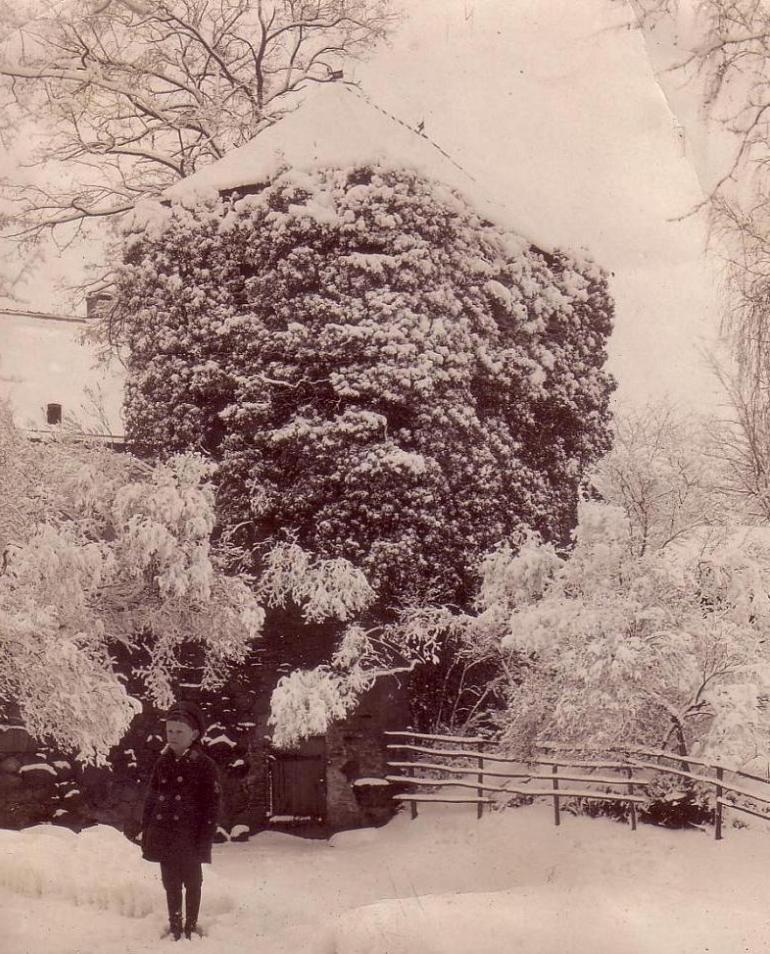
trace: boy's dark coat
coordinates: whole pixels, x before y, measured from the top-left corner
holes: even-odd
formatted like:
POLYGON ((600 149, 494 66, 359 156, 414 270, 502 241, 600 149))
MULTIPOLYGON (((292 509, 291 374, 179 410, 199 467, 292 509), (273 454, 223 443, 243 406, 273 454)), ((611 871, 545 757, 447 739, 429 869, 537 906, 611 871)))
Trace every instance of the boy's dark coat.
POLYGON ((192 746, 178 759, 169 748, 161 754, 154 767, 144 805, 142 829, 142 855, 148 861, 161 862, 182 854, 191 856, 202 862, 210 863, 212 842, 216 831, 220 798, 220 787, 215 763, 197 746, 192 746))

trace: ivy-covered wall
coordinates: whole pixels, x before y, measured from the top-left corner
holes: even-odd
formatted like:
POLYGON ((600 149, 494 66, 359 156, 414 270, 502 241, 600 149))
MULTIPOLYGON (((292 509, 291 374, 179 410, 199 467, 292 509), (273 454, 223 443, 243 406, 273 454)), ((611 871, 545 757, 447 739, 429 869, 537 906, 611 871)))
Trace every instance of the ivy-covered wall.
POLYGON ((605 274, 594 264, 569 253, 539 250, 522 237, 492 225, 450 189, 407 170, 372 164, 342 169, 279 170, 271 181, 195 204, 145 209, 128 237, 125 265, 118 271, 113 323, 128 352, 126 427, 136 449, 156 456, 201 446, 217 462, 218 514, 222 529, 258 571, 263 546, 288 537, 318 557, 345 557, 365 572, 385 608, 412 599, 465 604, 474 590, 473 567, 492 546, 524 529, 537 529, 549 540, 566 541, 574 525, 577 490, 583 473, 609 446, 609 398, 614 384, 604 368, 613 311, 605 274))

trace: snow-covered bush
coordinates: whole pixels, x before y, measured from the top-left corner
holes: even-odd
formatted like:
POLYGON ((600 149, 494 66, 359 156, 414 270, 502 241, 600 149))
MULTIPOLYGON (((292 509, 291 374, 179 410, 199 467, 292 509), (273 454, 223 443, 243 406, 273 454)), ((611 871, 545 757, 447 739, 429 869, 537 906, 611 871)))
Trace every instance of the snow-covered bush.
POLYGON ((547 740, 583 742, 588 746, 643 744, 717 757, 732 762, 746 762, 768 747, 770 722, 766 702, 770 687, 770 655, 766 646, 770 627, 770 535, 757 527, 724 535, 718 540, 696 535, 684 542, 639 554, 627 515, 618 507, 589 501, 582 505, 572 551, 565 557, 531 534, 517 550, 502 546, 485 560, 477 616, 466 620, 468 638, 478 643, 499 640, 502 654, 516 663, 503 730, 511 747, 526 750, 533 742, 547 740))
POLYGON ((269 182, 194 204, 146 207, 134 220, 125 263, 118 275, 113 327, 121 325, 128 350, 127 427, 138 448, 158 456, 203 447, 217 461, 218 519, 252 566, 259 567, 263 546, 287 538, 317 558, 346 558, 364 572, 384 607, 405 601, 466 603, 473 586, 472 568, 482 554, 517 530, 533 526, 547 539, 566 538, 574 522, 575 491, 586 467, 608 448, 607 406, 612 380, 602 371, 612 311, 604 275, 593 265, 562 253, 545 253, 485 220, 451 190, 409 172, 371 164, 343 169, 277 170, 269 182))
POLYGON ((273 742, 280 747, 291 748, 307 737, 323 733, 331 722, 343 719, 354 710, 361 696, 381 678, 411 672, 420 664, 438 662, 440 641, 454 621, 450 613, 445 610, 411 608, 400 612, 396 622, 366 629, 357 622, 347 626, 329 663, 310 670, 297 670, 281 678, 272 695, 269 723, 274 727, 273 742))
POLYGON ((203 685, 214 688, 224 680, 228 666, 244 657, 249 641, 259 634, 264 614, 246 580, 224 573, 224 554, 211 541, 214 524, 214 490, 208 481, 209 465, 193 454, 179 455, 153 467, 128 455, 64 440, 35 445, 18 435, 5 412, 0 423, 0 479, 9 497, 0 528, 4 557, 0 583, 0 700, 16 703, 27 728, 34 734, 100 763, 121 737, 141 704, 128 693, 115 665, 115 653, 140 649, 145 660, 136 668, 148 698, 158 706, 168 706, 183 647, 193 644, 203 650, 203 685))

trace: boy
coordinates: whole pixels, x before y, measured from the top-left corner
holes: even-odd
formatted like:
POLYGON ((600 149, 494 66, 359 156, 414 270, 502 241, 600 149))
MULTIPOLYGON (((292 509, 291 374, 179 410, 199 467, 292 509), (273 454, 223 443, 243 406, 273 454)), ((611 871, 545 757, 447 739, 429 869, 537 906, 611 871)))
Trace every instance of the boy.
POLYGON ((220 790, 215 763, 203 752, 199 740, 204 731, 203 717, 199 708, 192 702, 177 702, 169 710, 165 718, 167 744, 154 766, 144 806, 142 828, 142 855, 147 860, 160 863, 162 882, 166 893, 169 918, 169 933, 176 941, 184 934, 187 939, 192 939, 193 934, 201 935, 197 922, 200 905, 202 878, 202 862, 210 863, 212 843, 216 830, 220 796, 220 790), (185 918, 182 922, 182 886, 185 890, 185 918))

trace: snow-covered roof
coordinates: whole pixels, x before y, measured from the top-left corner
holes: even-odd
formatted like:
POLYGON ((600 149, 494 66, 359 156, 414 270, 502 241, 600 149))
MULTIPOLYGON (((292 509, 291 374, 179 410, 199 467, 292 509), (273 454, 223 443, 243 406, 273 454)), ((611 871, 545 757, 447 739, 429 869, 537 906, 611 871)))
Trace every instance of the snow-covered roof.
MULTIPOLYGON (((284 166, 300 171, 378 163, 386 168, 406 169, 450 187, 459 193, 481 215, 506 229, 519 232, 513 214, 498 199, 488 195, 483 186, 466 172, 433 141, 372 102, 354 86, 338 82, 319 84, 305 91, 302 103, 292 112, 245 144, 166 190, 164 197, 189 203, 222 192, 267 182, 284 166)), ((549 246, 529 234, 527 239, 545 251, 549 246)))
POLYGON ((15 308, 2 307, 0 310, 0 319, 7 317, 14 318, 29 318, 47 321, 76 323, 85 325, 87 322, 87 318, 71 315, 66 315, 15 308))

